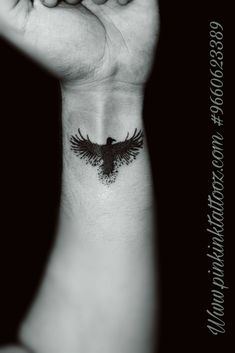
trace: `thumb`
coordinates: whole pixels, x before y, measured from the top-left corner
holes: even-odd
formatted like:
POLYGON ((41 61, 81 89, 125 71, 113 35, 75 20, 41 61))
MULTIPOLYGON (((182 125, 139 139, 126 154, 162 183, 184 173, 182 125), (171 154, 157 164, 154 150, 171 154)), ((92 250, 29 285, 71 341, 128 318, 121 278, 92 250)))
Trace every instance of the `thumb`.
POLYGON ((32 1, 30 0, 0 0, 0 15, 10 15, 10 13, 16 9, 21 11, 25 11, 32 7, 32 1))
POLYGON ((10 37, 10 39, 12 35, 12 31, 20 31, 21 27, 23 27, 23 21, 26 17, 26 13, 32 8, 32 2, 29 0, 0 0, 0 35, 7 37, 9 32, 10 37))
POLYGON ((45 58, 43 54, 34 48, 31 43, 26 40, 24 33, 24 21, 26 17, 28 11, 32 8, 32 4, 31 0, 0 0, 0 37, 6 40, 36 62, 47 70, 52 71, 50 65, 49 61, 45 58))
POLYGON ((31 0, 0 0, 0 37, 2 37, 12 44, 17 47, 26 54, 32 56, 32 49, 26 42, 24 36, 23 29, 27 12, 32 8, 32 4, 31 0))
POLYGON ((6 23, 4 21, 0 21, 0 39, 1 37, 5 39, 15 47, 25 54, 26 56, 30 58, 36 63, 47 71, 56 75, 56 72, 54 72, 48 59, 44 57, 43 53, 40 52, 31 46, 31 44, 26 41, 24 36, 23 35, 20 31, 16 31, 6 23))

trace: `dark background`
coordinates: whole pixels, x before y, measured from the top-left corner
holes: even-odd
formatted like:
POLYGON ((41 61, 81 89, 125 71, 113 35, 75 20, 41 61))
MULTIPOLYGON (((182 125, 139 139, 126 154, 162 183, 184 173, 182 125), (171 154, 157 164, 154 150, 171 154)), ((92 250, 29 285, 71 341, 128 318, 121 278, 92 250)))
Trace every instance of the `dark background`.
MULTIPOLYGON (((214 338, 206 329, 206 310, 209 305, 209 295, 210 283, 207 275, 208 265, 206 255, 208 236, 206 232, 207 197, 211 182, 210 166, 211 160, 211 123, 208 112, 209 102, 209 21, 218 20, 225 28, 225 45, 228 54, 229 34, 233 30, 225 11, 230 12, 223 2, 209 1, 182 1, 160 0, 161 20, 161 32, 154 70, 147 89, 145 107, 145 118, 152 159, 158 207, 159 234, 156 243, 160 259, 161 285, 160 353, 181 352, 230 352, 228 345, 231 340, 234 323, 234 306, 232 302, 232 225, 232 210, 228 207, 232 198, 232 129, 230 125, 233 117, 229 104, 230 92, 227 84, 231 74, 228 67, 230 52, 225 61, 225 118, 227 129, 225 150, 226 160, 226 231, 225 235, 226 259, 226 282, 230 287, 225 298, 226 334, 214 338)), ((57 81, 2 40, 0 44, 1 56, 1 172, 1 215, 0 266, 1 276, 0 307, 0 344, 14 341, 17 327, 36 291, 52 243, 60 188, 60 94, 57 81)))

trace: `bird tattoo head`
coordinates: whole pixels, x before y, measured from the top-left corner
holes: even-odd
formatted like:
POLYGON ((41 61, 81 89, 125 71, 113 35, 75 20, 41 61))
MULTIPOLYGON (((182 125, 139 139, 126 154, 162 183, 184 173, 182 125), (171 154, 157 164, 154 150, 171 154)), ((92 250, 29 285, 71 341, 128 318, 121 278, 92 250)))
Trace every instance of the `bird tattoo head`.
POLYGON ((79 128, 78 130, 78 134, 72 135, 70 138, 71 149, 77 157, 85 161, 86 164, 90 164, 92 166, 97 167, 98 171, 98 176, 101 182, 106 185, 109 185, 115 182, 118 172, 118 168, 124 165, 128 165, 134 161, 139 153, 141 148, 143 148, 143 131, 135 129, 135 130, 131 138, 128 133, 125 140, 120 142, 116 142, 115 138, 108 137, 105 144, 100 145, 91 141, 88 135, 87 135, 86 139, 82 134, 79 128))
POLYGON ((108 137, 106 141, 106 145, 110 145, 115 141, 117 141, 111 137, 108 137))

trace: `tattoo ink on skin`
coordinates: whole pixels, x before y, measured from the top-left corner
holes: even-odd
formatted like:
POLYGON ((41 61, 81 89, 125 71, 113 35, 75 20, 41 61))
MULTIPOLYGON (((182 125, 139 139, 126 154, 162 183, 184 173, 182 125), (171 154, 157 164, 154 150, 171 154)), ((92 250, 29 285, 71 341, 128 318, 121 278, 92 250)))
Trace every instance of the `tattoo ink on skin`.
POLYGON ((139 153, 141 148, 143 148, 143 132, 140 130, 135 129, 134 134, 129 139, 129 132, 127 135, 125 140, 120 142, 116 142, 116 140, 111 137, 107 137, 106 144, 101 145, 91 142, 88 135, 85 139, 81 133, 80 129, 78 129, 78 134, 72 135, 70 138, 71 149, 80 159, 85 160, 86 163, 98 168, 98 177, 101 182, 105 185, 109 185, 115 182, 118 172, 119 168, 124 165, 128 165, 134 161, 139 153))

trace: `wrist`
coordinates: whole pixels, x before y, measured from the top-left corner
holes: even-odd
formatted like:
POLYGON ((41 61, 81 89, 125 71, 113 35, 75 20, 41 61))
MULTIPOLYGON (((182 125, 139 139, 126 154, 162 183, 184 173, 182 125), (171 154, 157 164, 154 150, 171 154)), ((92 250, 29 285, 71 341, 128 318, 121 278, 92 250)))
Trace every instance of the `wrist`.
MULTIPOLYGON (((76 136, 81 137, 80 132, 85 139, 89 139, 92 143, 103 145, 107 143, 107 138, 110 137, 119 142, 124 141, 127 137, 127 133, 130 138, 134 135, 135 131, 144 133, 142 109, 143 109, 144 86, 130 85, 118 82, 104 82, 94 85, 62 87, 63 107, 62 129, 63 133, 63 170, 62 195, 63 203, 70 204, 67 208, 77 209, 83 195, 85 200, 89 198, 87 194, 92 193, 92 200, 97 196, 97 209, 102 209, 99 204, 103 202, 102 194, 106 199, 105 203, 108 205, 108 199, 107 195, 115 190, 119 195, 119 188, 126 189, 125 194, 129 195, 134 181, 132 176, 135 175, 135 184, 140 184, 140 189, 144 189, 150 174, 147 153, 146 142, 144 137, 144 148, 140 148, 138 158, 129 166, 125 165, 121 167, 118 176, 117 183, 112 184, 113 188, 106 188, 100 181, 98 177, 98 166, 93 167, 87 162, 86 158, 82 159, 78 158, 71 149, 71 136, 76 136)), ((140 205, 146 205, 143 201, 140 205)), ((117 202, 120 197, 116 197, 117 202)))
POLYGON ((74 132, 79 128, 86 134, 92 135, 101 142, 109 133, 121 133, 121 136, 129 131, 131 133, 136 128, 140 128, 142 124, 142 114, 144 94, 144 85, 135 85, 126 83, 104 80, 105 81, 94 83, 89 83, 81 85, 61 85, 62 95, 62 100, 63 118, 62 122, 65 133, 69 128, 69 133, 74 132))

